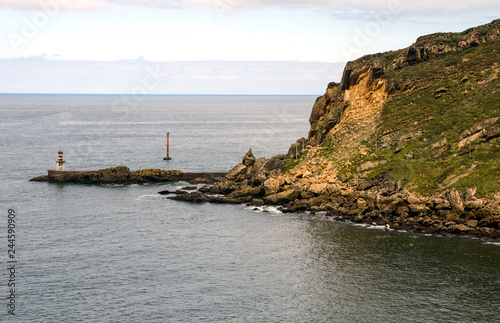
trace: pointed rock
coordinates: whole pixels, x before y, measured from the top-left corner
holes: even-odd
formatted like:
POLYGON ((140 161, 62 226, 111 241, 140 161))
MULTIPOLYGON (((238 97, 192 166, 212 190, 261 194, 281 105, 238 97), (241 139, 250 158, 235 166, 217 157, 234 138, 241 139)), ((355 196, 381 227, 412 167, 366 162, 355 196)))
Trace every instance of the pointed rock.
POLYGON ((256 160, 252 152, 252 151, 251 147, 249 150, 243 158, 242 162, 244 166, 250 167, 254 165, 256 160))

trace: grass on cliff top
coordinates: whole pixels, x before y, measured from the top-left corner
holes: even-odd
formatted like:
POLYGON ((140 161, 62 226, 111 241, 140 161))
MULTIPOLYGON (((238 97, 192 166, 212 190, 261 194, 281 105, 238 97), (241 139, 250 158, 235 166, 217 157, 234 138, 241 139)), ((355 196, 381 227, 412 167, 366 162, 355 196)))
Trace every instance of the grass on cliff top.
POLYGON ((424 63, 394 71, 390 70, 386 74, 389 85, 395 89, 395 95, 384 105, 381 124, 378 130, 387 133, 395 132, 402 133, 419 129, 423 130, 423 136, 408 142, 403 150, 397 153, 391 151, 379 152, 375 159, 388 159, 392 161, 377 168, 371 176, 385 169, 391 168, 391 174, 396 178, 403 178, 411 183, 417 192, 428 194, 439 189, 443 181, 450 176, 464 173, 471 168, 473 163, 478 164, 470 175, 466 176, 450 186, 463 191, 468 187, 477 187, 479 195, 500 191, 500 175, 498 167, 500 156, 499 140, 495 139, 488 143, 481 144, 471 155, 462 153, 455 145, 460 139, 460 133, 477 122, 488 118, 500 116, 500 39, 463 51, 454 52, 424 63), (441 156, 433 158, 431 145, 438 142, 444 138, 448 141, 445 152, 441 156), (411 159, 404 159, 404 155, 411 150, 416 156, 411 159))

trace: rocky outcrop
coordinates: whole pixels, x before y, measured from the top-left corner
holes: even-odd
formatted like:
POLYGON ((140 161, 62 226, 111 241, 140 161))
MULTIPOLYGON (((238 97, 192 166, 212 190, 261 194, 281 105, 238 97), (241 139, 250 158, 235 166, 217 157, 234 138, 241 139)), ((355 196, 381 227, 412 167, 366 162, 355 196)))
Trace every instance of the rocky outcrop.
POLYGON ((434 59, 442 55, 459 50, 464 50, 469 48, 478 46, 483 43, 500 38, 500 21, 496 20, 489 24, 471 29, 464 32, 461 37, 453 33, 442 33, 424 36, 417 39, 416 43, 412 45, 404 52, 392 61, 392 69, 395 70, 408 66, 417 64, 434 59))
POLYGON ((307 139, 306 138, 302 138, 298 140, 297 141, 297 142, 291 145, 287 154, 286 157, 290 159, 291 158, 298 158, 301 152, 305 151, 309 144, 307 139))
POLYGON ((308 138, 308 143, 313 146, 317 146, 326 141, 338 141, 342 140, 342 144, 348 147, 355 146, 354 142, 358 142, 369 135, 375 125, 375 120, 380 116, 382 107, 388 96, 386 88, 386 81, 384 77, 384 69, 379 60, 367 65, 359 65, 367 59, 365 58, 360 61, 349 62, 345 67, 341 83, 330 83, 325 94, 317 99, 313 107, 309 121, 311 126, 308 138), (346 136, 347 132, 351 136, 346 136))
POLYGON ((409 47, 405 52, 400 55, 393 61, 392 65, 392 69, 395 70, 411 65, 413 65, 433 59, 437 57, 457 50, 457 48, 449 45, 443 42, 436 44, 429 44, 419 45, 415 44, 409 47))

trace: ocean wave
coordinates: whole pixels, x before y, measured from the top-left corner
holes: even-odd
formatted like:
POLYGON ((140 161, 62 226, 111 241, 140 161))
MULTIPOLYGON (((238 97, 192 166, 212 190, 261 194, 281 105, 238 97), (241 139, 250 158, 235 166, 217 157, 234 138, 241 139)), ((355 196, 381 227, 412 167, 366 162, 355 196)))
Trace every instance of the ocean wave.
POLYGON ((264 213, 277 214, 281 214, 284 213, 277 208, 278 207, 273 206, 250 206, 246 208, 255 211, 253 212, 264 213))

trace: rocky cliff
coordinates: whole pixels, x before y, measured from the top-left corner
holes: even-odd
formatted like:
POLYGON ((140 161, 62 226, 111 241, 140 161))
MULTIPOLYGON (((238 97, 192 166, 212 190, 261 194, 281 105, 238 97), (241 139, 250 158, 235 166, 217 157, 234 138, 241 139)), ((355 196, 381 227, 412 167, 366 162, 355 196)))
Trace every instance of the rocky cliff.
POLYGON ((341 82, 329 84, 325 94, 316 100, 311 113, 309 134, 292 145, 287 155, 256 159, 250 150, 239 165, 229 172, 224 180, 199 192, 180 196, 175 199, 195 201, 281 205, 284 212, 323 211, 338 219, 380 224, 392 227, 444 233, 471 234, 500 238, 500 87, 500 19, 489 24, 467 30, 461 33, 441 33, 421 37, 410 47, 397 51, 365 56, 346 65, 341 82), (224 194, 225 196, 213 196, 209 194, 224 194))

